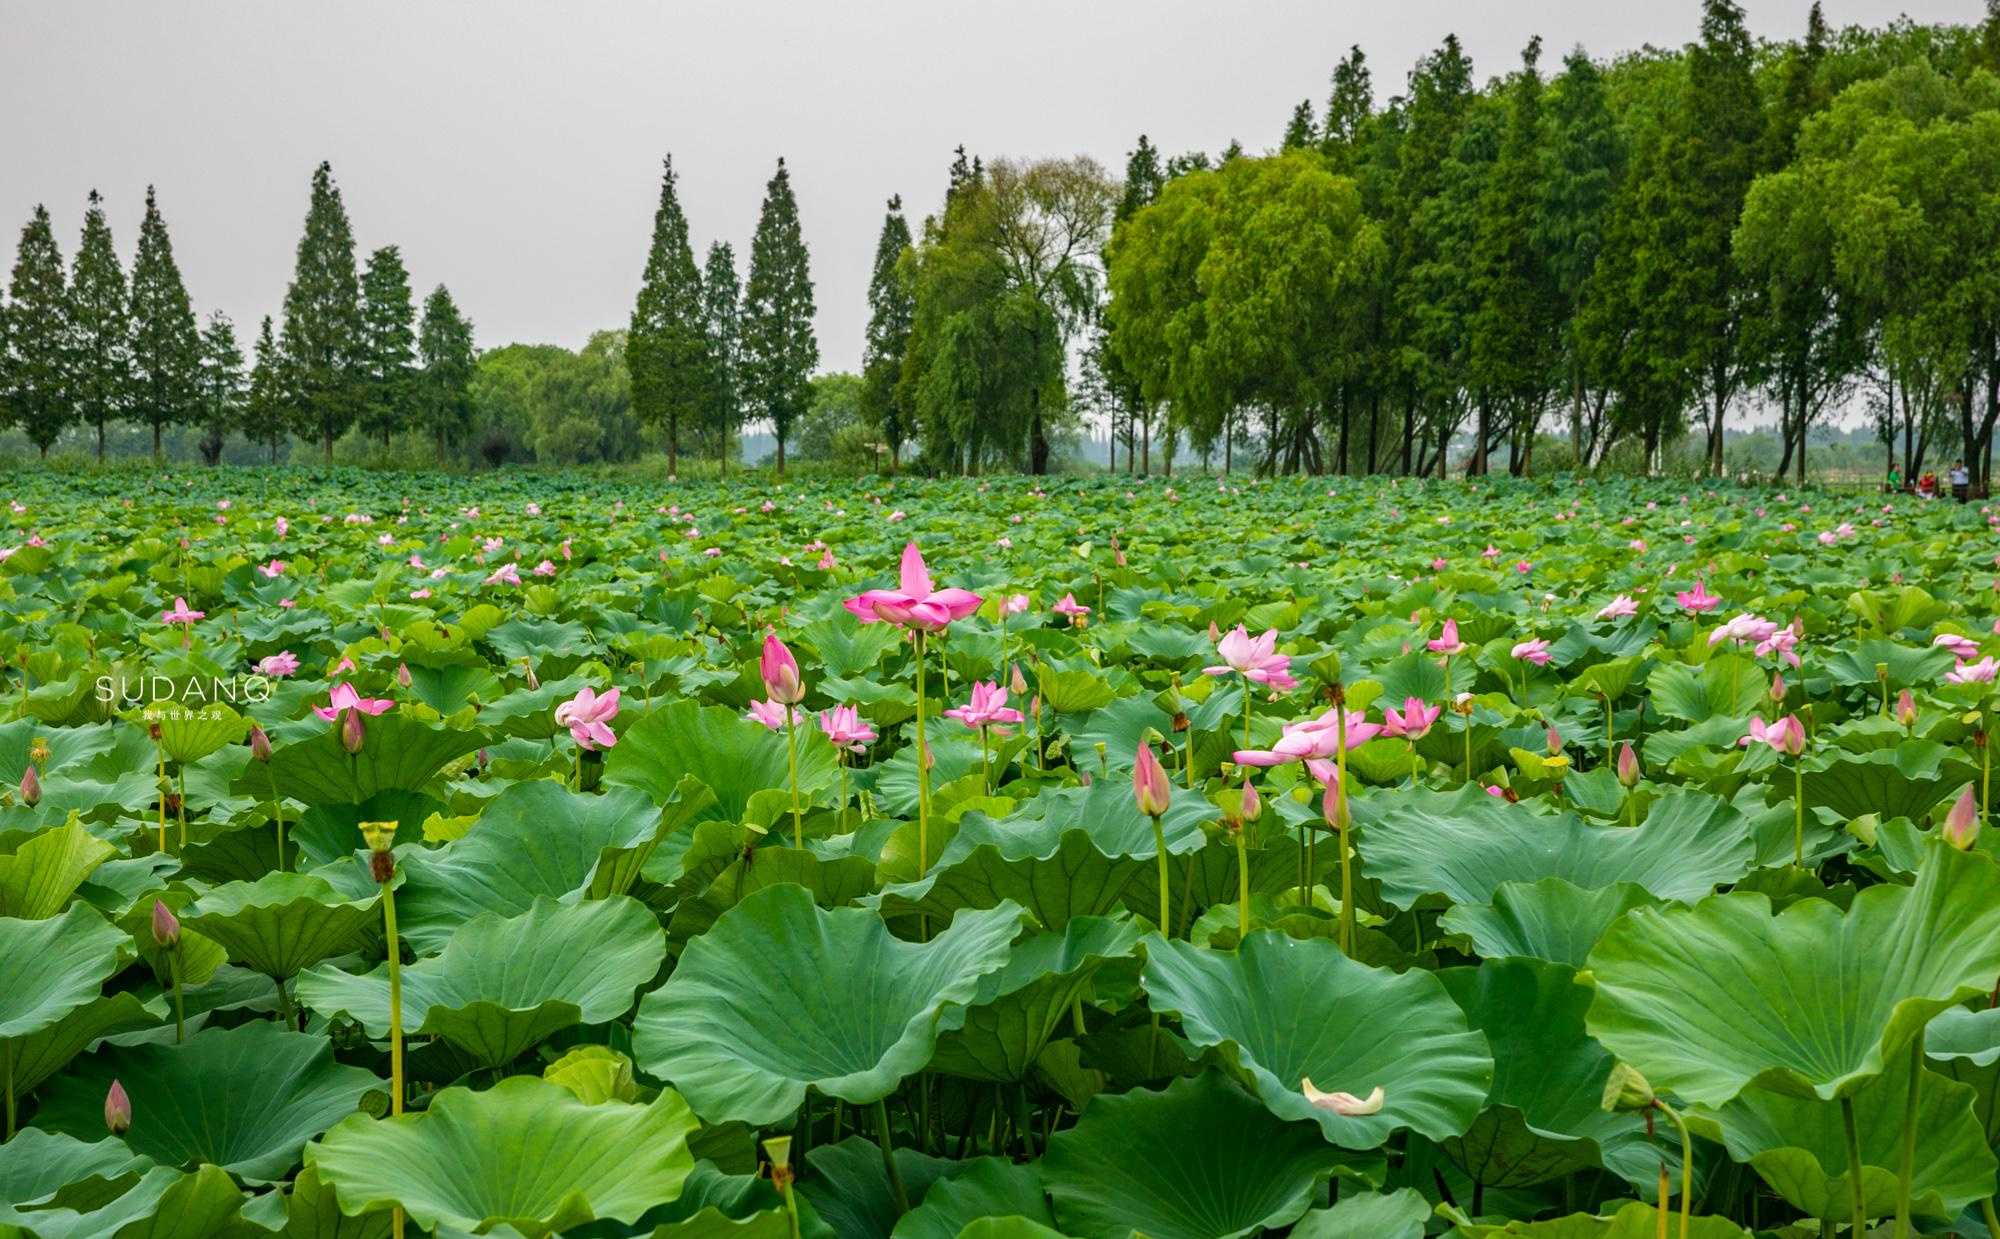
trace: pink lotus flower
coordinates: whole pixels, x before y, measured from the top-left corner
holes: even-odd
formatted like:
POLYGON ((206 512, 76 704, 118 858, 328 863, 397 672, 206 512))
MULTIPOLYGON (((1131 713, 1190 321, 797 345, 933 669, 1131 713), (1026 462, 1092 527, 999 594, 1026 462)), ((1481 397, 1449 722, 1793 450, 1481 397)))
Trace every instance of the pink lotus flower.
POLYGON ((22 804, 31 808, 38 804, 42 796, 42 790, 36 766, 32 761, 25 765, 19 784, 19 798, 22 804))
POLYGON ((911 541, 901 556, 899 590, 870 590, 844 601, 843 605, 863 623, 886 622, 927 632, 943 632, 951 623, 972 613, 981 603, 980 597, 962 589, 935 589, 918 547, 911 541))
POLYGON ((1977 643, 1962 635, 1946 633, 1934 637, 1933 646, 1950 650, 1956 660, 1961 662, 1973 660, 1979 657, 1980 649, 1977 643))
POLYGON ((760 656, 760 673, 771 700, 784 704, 797 704, 805 695, 805 689, 797 662, 787 646, 774 633, 766 635, 760 656))
POLYGON ((283 538, 288 535, 289 527, 289 522, 284 516, 278 516, 274 522, 274 529, 277 537, 283 538))
POLYGON ((1166 813, 1170 804, 1171 789, 1167 774, 1148 741, 1141 744, 1136 752, 1132 777, 1135 800, 1141 813, 1156 818, 1166 813))
POLYGON ((1432 652, 1451 657, 1461 654, 1469 647, 1460 640, 1458 626, 1455 619, 1447 618, 1444 623, 1439 637, 1429 640, 1425 647, 1432 652))
POLYGON ((784 730, 788 723, 800 724, 809 720, 806 712, 796 706, 771 700, 751 702, 744 717, 761 724, 772 731, 784 730))
POLYGON ((1278 634, 1276 629, 1267 630, 1261 637, 1250 638, 1245 627, 1239 624, 1217 642, 1218 653, 1224 660, 1223 664, 1204 668, 1204 673, 1211 676, 1239 673, 1252 681, 1268 685, 1280 691, 1287 691, 1296 686, 1296 680, 1289 674, 1290 656, 1274 652, 1278 634))
POLYGON ((268 579, 275 578, 281 575, 286 571, 288 564, 282 560, 274 558, 266 564, 259 566, 257 570, 268 579))
POLYGON ((488 585, 501 584, 515 586, 520 586, 522 582, 515 564, 511 561, 504 564, 486 578, 483 583, 488 585))
POLYGON ((1788 626, 1777 626, 1755 646, 1755 654, 1760 657, 1774 654, 1782 661, 1796 668, 1802 666, 1795 647, 1800 635, 1796 627, 1788 626))
POLYGON ((1006 617, 1025 613, 1031 606, 1031 599, 1025 593, 1017 593, 1006 596, 999 605, 999 612, 1002 617, 1006 617))
POLYGON ((1385 1090, 1380 1086, 1375 1087, 1364 1099, 1345 1092, 1324 1092, 1317 1088, 1309 1078, 1303 1078, 1301 1084, 1302 1091, 1309 1104, 1318 1109, 1326 1110, 1347 1117, 1362 1117, 1376 1114, 1381 1111, 1385 1102, 1385 1090))
POLYGON ((619 714, 621 690, 615 686, 601 695, 586 685, 572 699, 557 706, 553 716, 557 724, 568 728, 574 742, 587 752, 614 747, 618 738, 608 725, 619 714))
POLYGON ((1023 714, 1018 710, 1006 706, 1010 690, 993 682, 982 681, 972 685, 969 704, 945 710, 943 716, 957 719, 969 728, 975 729, 996 724, 1010 724, 1023 722, 1023 714))
POLYGON ((129 1096, 119 1080, 114 1078, 107 1092, 104 1104, 104 1118, 107 1129, 113 1137, 120 1136, 130 1129, 134 1117, 129 1096))
POLYGON ((1073 593, 1067 593, 1051 608, 1052 612, 1070 617, 1075 620, 1089 615, 1091 608, 1078 603, 1074 597, 1073 593))
POLYGON ((181 928, 179 920, 163 901, 156 898, 153 903, 150 926, 152 935, 156 945, 163 948, 171 948, 179 942, 181 928))
POLYGON ((1993 682, 2000 667, 1990 655, 1975 662, 1961 662, 1954 671, 1944 674, 1945 681, 1952 684, 1989 683, 1993 682))
POLYGON ((557 573, 556 565, 550 560, 545 558, 537 563, 533 571, 534 575, 541 577, 554 577, 557 573))
POLYGON ((865 750, 865 744, 877 739, 877 734, 870 725, 861 719, 855 706, 841 705, 819 714, 819 726, 834 745, 858 753, 865 750))
POLYGON ((1515 644, 1510 652, 1513 658, 1540 666, 1545 666, 1552 660, 1548 650, 1549 645, 1548 640, 1537 638, 1515 644))
POLYGON ((1635 600, 1626 595, 1620 594, 1615 597, 1613 601, 1598 612, 1596 618, 1602 620, 1629 618, 1637 613, 1638 606, 1635 600))
POLYGON ((1380 734, 1407 739, 1413 743, 1425 735, 1441 714, 1442 705, 1427 705, 1421 698, 1407 697, 1400 714, 1394 709, 1384 709, 1384 723, 1380 734))
POLYGON ((1962 851, 1969 850, 1976 841, 1980 827, 1977 804, 1974 797, 1972 784, 1968 782, 1947 813, 1942 826, 1942 836, 1950 846, 1962 851))
POLYGON ((1489 561, 1497 560, 1502 554, 1497 547, 1490 544, 1481 552, 1481 557, 1489 561))
POLYGON ((362 698, 349 683, 340 682, 333 685, 328 706, 314 706, 314 713, 327 722, 339 722, 346 713, 354 711, 370 716, 378 716, 395 706, 393 700, 362 698))
POLYGON ((1749 724, 1749 733, 1739 739, 1738 746, 1745 746, 1755 743, 1764 743, 1780 754, 1796 757, 1803 753, 1806 743, 1805 729, 1796 714, 1790 714, 1768 726, 1761 718, 1751 717, 1749 724))
POLYGON ((1616 760, 1616 774, 1619 782, 1628 789, 1636 785, 1641 778, 1641 767, 1632 744, 1628 741, 1621 747, 1616 760))
POLYGON ((1780 627, 1774 622, 1748 613, 1738 615, 1711 631, 1707 644, 1712 647, 1726 640, 1739 643, 1744 641, 1761 642, 1768 640, 1780 627))
POLYGON ((190 609, 183 597, 175 596, 173 608, 162 613, 162 623, 167 625, 180 624, 191 626, 194 622, 205 619, 205 612, 190 609))
MULTIPOLYGON (((1309 761, 1334 757, 1340 744, 1341 707, 1335 705, 1316 718, 1285 724, 1281 737, 1271 750, 1240 750, 1233 753, 1233 760, 1240 765, 1267 767, 1294 761, 1309 761)), ((1349 712, 1345 724, 1346 746, 1350 751, 1380 734, 1382 725, 1365 721, 1363 717, 1349 712)))
POLYGON ((296 673, 300 665, 298 658, 289 650, 285 650, 265 657, 257 662, 257 672, 261 675, 272 678, 286 678, 296 673))
POLYGON ((1912 727, 1918 718, 1918 711, 1911 691, 1905 687, 1899 694, 1896 700, 1894 711, 1894 717, 1899 724, 1907 728, 1912 727))
POLYGON ((1695 588, 1691 591, 1678 591, 1675 596, 1677 602, 1684 610, 1695 613, 1704 613, 1720 606, 1724 599, 1706 592, 1705 581, 1698 579, 1695 588))

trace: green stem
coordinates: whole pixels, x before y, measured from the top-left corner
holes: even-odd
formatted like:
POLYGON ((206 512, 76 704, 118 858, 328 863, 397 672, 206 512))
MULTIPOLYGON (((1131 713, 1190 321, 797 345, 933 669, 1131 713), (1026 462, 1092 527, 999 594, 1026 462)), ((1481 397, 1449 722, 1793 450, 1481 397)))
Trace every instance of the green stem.
POLYGON ((1170 920, 1170 890, 1169 857, 1161 817, 1153 814, 1151 820, 1156 846, 1156 859, 1159 882, 1159 913, 1158 926, 1163 937, 1172 937, 1172 924, 1170 920))
POLYGON ((2000 1215, 1996 1215, 1994 1200, 1991 1196, 1979 1202, 1983 1220, 1990 1236, 2000 1236, 2000 1215))
POLYGON ((1339 925, 1341 950, 1351 958, 1353 954, 1355 929, 1353 876, 1350 842, 1346 825, 1348 818, 1346 803, 1347 774, 1345 709, 1344 699, 1336 703, 1337 719, 1337 775, 1335 824, 1339 839, 1342 887, 1341 917, 1339 925))
POLYGON ((874 1106, 877 1130, 886 1172, 889 1180, 898 1217, 908 1212, 910 1207, 904 1185, 894 1159, 889 1121, 885 1102, 878 1099, 874 1106))
POLYGON ((184 962, 183 949, 180 941, 176 939, 169 961, 170 974, 173 987, 176 1029, 176 1045, 185 1042, 185 1026, 183 984, 184 962))
POLYGON ((848 763, 848 754, 844 749, 839 755, 839 784, 840 798, 838 812, 839 828, 844 831, 845 817, 849 794, 848 763))
POLYGON ((1464 784, 1470 784, 1472 780, 1473 725, 1470 715, 1464 715, 1464 784))
POLYGON ((181 851, 185 852, 188 844, 184 771, 184 766, 176 768, 176 813, 179 831, 179 840, 181 851))
POLYGON ((1921 1028, 1912 1040, 1909 1089, 1904 1112, 1895 1239, 1906 1239, 1911 1225, 1912 1186, 1917 1136, 1918 1106, 1923 1073, 1924 1034, 1921 1028))
POLYGON ((795 848, 802 848, 802 815, 799 798, 797 768, 796 737, 796 722, 797 708, 792 704, 786 702, 786 740, 792 816, 793 820, 793 840, 795 848))
POLYGON ((1841 1097, 1840 1104, 1845 1133, 1852 1208, 1851 1227, 1856 1236, 1864 1234, 1866 1205, 1862 1175, 1862 1161, 1852 1097, 1841 1097))
POLYGON ((403 1058, 402 991, 399 941, 393 889, 385 882, 382 892, 387 958, 390 987, 390 1039, 392 1080, 391 1115, 401 1115, 404 1111, 405 1084, 403 1058))
POLYGON ((1802 868, 1803 848, 1803 804, 1802 781, 1802 758, 1795 760, 1794 766, 1795 836, 1795 855, 1794 862, 1795 868, 1802 868))
POLYGON ((919 876, 927 872, 930 805, 930 777, 926 731, 927 700, 925 681, 925 635, 921 629, 914 630, 917 707, 915 723, 916 732, 919 802, 919 876))
MULTIPOLYGON (((1679 1136, 1681 1153, 1681 1183, 1679 1209, 1679 1239, 1688 1239, 1690 1229, 1692 1162, 1691 1136, 1685 1120, 1672 1106, 1656 1099, 1655 1105, 1674 1123, 1679 1136)), ((1661 1210, 1664 1215, 1666 1202, 1662 1201, 1661 1210)))
POLYGON ((1238 896, 1239 946, 1248 935, 1250 924, 1250 888, 1247 853, 1247 825, 1240 825, 1234 830, 1238 872, 1238 896))
POLYGON ((285 850, 285 823, 282 807, 282 801, 278 794, 274 773, 267 768, 271 790, 273 816, 276 824, 278 857, 277 864, 278 871, 282 872, 286 869, 285 850))
POLYGON ((987 726, 983 725, 979 729, 981 748, 982 787, 984 792, 990 796, 993 789, 993 782, 990 764, 990 748, 988 730, 987 726))

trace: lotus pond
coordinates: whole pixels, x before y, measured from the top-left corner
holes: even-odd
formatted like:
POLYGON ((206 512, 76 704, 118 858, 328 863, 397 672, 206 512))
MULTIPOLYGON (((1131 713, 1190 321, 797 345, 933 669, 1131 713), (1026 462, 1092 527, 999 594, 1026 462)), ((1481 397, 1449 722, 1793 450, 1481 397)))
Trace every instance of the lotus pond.
POLYGON ((229 471, 9 480, 0 541, 0 1094, 0 1237, 834 1236, 840 1239, 1604 1237, 1990 1233, 2000 1124, 2000 875, 1988 813, 2000 518, 1977 505, 1646 483, 1002 479, 682 483, 229 471))

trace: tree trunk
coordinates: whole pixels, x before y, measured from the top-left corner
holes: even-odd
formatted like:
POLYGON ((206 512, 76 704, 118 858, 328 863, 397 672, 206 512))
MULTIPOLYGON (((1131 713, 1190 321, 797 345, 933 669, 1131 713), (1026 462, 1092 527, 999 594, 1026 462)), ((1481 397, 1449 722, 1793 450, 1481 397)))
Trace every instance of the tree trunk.
POLYGON ((669 431, 668 453, 669 473, 670 479, 678 475, 678 449, 677 436, 670 426, 669 431))
POLYGON ((1234 413, 1225 418, 1223 429, 1224 447, 1224 475, 1227 476, 1231 471, 1233 456, 1233 429, 1234 413))
POLYGON ((326 464, 330 466, 333 462, 334 436, 329 428, 323 432, 323 456, 326 464))
POLYGON ((1477 402, 1476 411, 1474 454, 1467 470, 1468 476, 1485 476, 1488 471, 1488 442, 1490 430, 1490 411, 1487 401, 1483 397, 1477 402))
MULTIPOLYGON (((105 455, 105 423, 100 419, 96 426, 96 460, 102 465, 105 455)), ((155 460, 158 461, 157 428, 156 430, 155 460)))
POLYGON ((1030 434, 1030 472, 1037 476, 1045 475, 1048 471, 1051 454, 1051 446, 1047 438, 1045 423, 1038 400, 1031 419, 1030 434))

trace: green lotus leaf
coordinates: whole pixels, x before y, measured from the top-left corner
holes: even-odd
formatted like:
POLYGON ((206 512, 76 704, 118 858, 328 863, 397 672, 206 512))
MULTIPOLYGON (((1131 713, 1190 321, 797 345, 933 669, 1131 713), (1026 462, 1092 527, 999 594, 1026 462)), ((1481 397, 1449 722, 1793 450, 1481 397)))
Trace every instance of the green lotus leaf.
POLYGON ((1712 656, 1705 664, 1665 663, 1656 666, 1645 682, 1652 706, 1668 718, 1695 723, 1718 716, 1740 719, 1750 716, 1761 706, 1768 679, 1752 659, 1723 651, 1712 656))
MULTIPOLYGON (((1726 1145, 1733 1159, 1750 1164, 1776 1193, 1807 1215, 1850 1222, 1854 1209, 1845 1127, 1839 1103, 1751 1088, 1721 1108, 1695 1110, 1688 1119, 1695 1130, 1726 1145)), ((1918 1215, 1948 1223, 1964 1207, 1993 1194, 1996 1163, 1974 1110, 1975 1090, 1924 1070, 1916 1113, 1917 1140, 1912 1183, 1912 1210, 1918 1215)), ((1851 1095, 1861 1156, 1865 1217, 1892 1217, 1897 1206, 1905 1111, 1911 1080, 1900 1068, 1878 1078, 1851 1095)))
POLYGON ((544 1070, 543 1078, 564 1087, 589 1105, 608 1100, 635 1101, 638 1096, 633 1064, 626 1055, 603 1045, 585 1044, 573 1048, 544 1070))
POLYGON ((179 1045, 151 1044, 104 1048, 70 1069, 50 1091, 37 1116, 38 1124, 82 1138, 102 1137, 104 1097, 113 1079, 121 1081, 132 1102, 133 1123, 124 1140, 133 1151, 165 1165, 214 1164, 252 1182, 282 1181, 307 1142, 356 1109, 364 1093, 384 1088, 384 1082, 366 1069, 336 1064, 327 1038, 288 1031, 269 1021, 256 1021, 231 1029, 206 1028, 179 1045))
POLYGON ((152 1009, 129 991, 88 1000, 55 1023, 19 1038, 5 1038, 0 1053, 12 1052, 13 1095, 19 1099, 64 1068, 69 1062, 102 1037, 154 1026, 169 1018, 165 998, 156 998, 152 1009))
POLYGON ((1807 812, 1824 807, 1846 821, 1874 812, 1884 820, 1900 816, 1923 822, 1933 808, 1976 775, 1973 767, 1934 742, 1917 740, 1900 743, 1897 747, 1859 753, 1835 751, 1806 759, 1802 783, 1807 812))
POLYGON ((59 916, 36 920, 0 917, 0 1040, 9 1041, 45 1030, 98 997, 100 984, 118 970, 120 950, 129 944, 129 938, 87 905, 75 904, 59 916))
MULTIPOLYGON (((808 1168, 797 1189, 801 1200, 809 1203, 832 1234, 842 1239, 887 1236, 898 1221, 898 1212, 879 1146, 863 1137, 851 1137, 833 1145, 815 1146, 806 1156, 808 1168)), ((927 1155, 913 1149, 895 1148, 893 1154, 908 1201, 915 1203, 927 1198, 933 1187, 963 1170, 966 1164, 927 1155)))
POLYGON ((1016 1217, 1052 1229, 1056 1223, 1044 1190, 1038 1165, 1018 1164, 1000 1157, 985 1157, 962 1162, 953 1176, 937 1181, 923 1194, 922 1203, 894 1223, 892 1239, 955 1239, 968 1225, 986 1218, 1016 1217))
POLYGON ((968 1223, 958 1234, 958 1239, 1069 1239, 1065 1235, 1044 1225, 1019 1216, 981 1218, 968 1223))
POLYGON ((509 916, 525 912, 539 896, 566 901, 627 893, 663 839, 684 829, 709 799, 706 790, 691 779, 674 788, 663 809, 636 788, 610 788, 603 795, 577 794, 554 782, 542 778, 509 786, 489 803, 470 832, 437 850, 412 852, 399 866, 407 876, 398 896, 399 927, 418 951, 436 950, 457 926, 485 912, 509 916))
POLYGON ((1004 967, 981 978, 962 1027, 939 1036, 932 1069, 980 1081, 1015 1082, 1026 1078, 1044 1048, 1071 1015, 1072 1004, 1090 989, 1093 977, 1108 961, 1133 956, 1143 933, 1132 921, 1080 918, 1069 921, 1060 933, 1038 933, 1014 945, 1004 967))
POLYGON ((1964 1060, 1977 1067, 1987 1067, 2000 1060, 2000 1007, 1989 1007, 1981 1010, 1955 1008, 1945 1011, 1932 1020, 1926 1028, 1925 1051, 1933 1060, 1964 1060))
POLYGON ((24 919, 41 919, 57 915, 98 867, 116 854, 116 849, 87 832, 72 812, 65 824, 43 830, 18 843, 9 855, 0 855, 0 916, 24 919))
POLYGON ((399 1205, 416 1226, 486 1233, 502 1224, 535 1239, 602 1217, 632 1224, 651 1207, 674 1200, 695 1164, 686 1143, 697 1124, 684 1102, 669 1090, 648 1106, 611 1102, 587 1105, 562 1088, 533 1077, 516 1076, 482 1092, 450 1087, 439 1093, 424 1112, 385 1119, 356 1115, 340 1123, 306 1151, 307 1163, 333 1191, 345 1215, 383 1214, 399 1205))
POLYGON ((288 872, 271 872, 252 882, 230 882, 206 892, 181 912, 182 925, 221 945, 231 961, 277 980, 289 979, 320 962, 359 950, 379 936, 382 919, 379 892, 372 898, 348 900, 322 877, 288 872))
POLYGON ((1505 882, 1493 889, 1491 905, 1459 904, 1445 911, 1438 921, 1443 932, 1468 936, 1477 955, 1486 958, 1518 956, 1581 967, 1608 925, 1633 907, 1657 903, 1644 889, 1628 882, 1593 889, 1580 888, 1561 878, 1551 877, 1535 882, 1505 882))
POLYGON ((1179 1015, 1185 1037, 1197 1046, 1225 1046, 1226 1057, 1272 1114, 1287 1120, 1313 1120, 1332 1143, 1351 1149, 1375 1149, 1404 1127, 1438 1140, 1464 1133, 1476 1118, 1493 1079, 1494 1065, 1484 1035, 1468 1028, 1465 1016, 1434 975, 1417 970, 1399 974, 1350 960, 1329 939, 1299 940, 1271 931, 1253 932, 1233 954, 1153 937, 1147 939, 1144 985, 1153 1009, 1179 1015), (1348 1117, 1311 1105, 1301 1089, 1306 1078, 1321 1090, 1365 1097, 1379 1086, 1386 1097, 1378 1114, 1348 1117))
POLYGON ((667 930, 674 950, 711 928, 723 913, 756 891, 780 884, 794 884, 811 891, 816 904, 828 907, 850 904, 873 891, 877 865, 861 856, 822 857, 812 852, 783 846, 757 847, 747 859, 740 852, 698 895, 678 902, 667 930))
POLYGON ((116 1197, 138 1176, 153 1168, 154 1162, 137 1154, 116 1137, 87 1142, 66 1134, 29 1126, 0 1145, 0 1225, 32 1226, 34 1218, 27 1210, 32 1206, 52 1206, 86 1212, 116 1197))
MULTIPOLYGON (((1653 1239, 1665 1225, 1669 1234, 1679 1236, 1677 1213, 1670 1206, 1664 1219, 1653 1205, 1632 1201, 1608 1217, 1578 1214, 1536 1222, 1513 1221, 1497 1224, 1475 1224, 1447 1206, 1437 1212, 1458 1224, 1450 1234, 1457 1239, 1653 1239)), ((1686 1239, 1750 1239, 1750 1233, 1723 1217, 1692 1216, 1686 1239)))
POLYGON ((962 914, 927 944, 895 940, 879 916, 859 908, 820 910, 805 889, 784 884, 755 893, 722 916, 708 933, 690 942, 668 983, 643 999, 634 1027, 634 1052, 643 1069, 680 1089, 704 1120, 772 1123, 795 1112, 810 1088, 857 1105, 878 1101, 929 1061, 938 1035, 962 1025, 981 978, 1004 967, 1024 914, 1016 904, 962 914))
POLYGON ((1949 650, 1931 646, 1913 647, 1878 638, 1860 641, 1832 651, 1823 661, 1823 667, 1836 683, 1851 686, 1867 684, 1872 688, 1881 683, 1877 667, 1886 667, 1891 691, 1936 683, 1944 673, 1951 670, 1954 660, 1949 650))
POLYGON ((484 731, 427 723, 397 710, 365 719, 365 735, 362 750, 352 755, 345 750, 337 727, 329 725, 307 737, 276 747, 269 762, 246 769, 233 789, 239 795, 262 799, 270 797, 273 780, 280 796, 311 805, 358 804, 385 790, 422 791, 450 762, 472 753, 488 740, 484 731))
MULTIPOLYGON (((786 738, 729 710, 683 699, 657 708, 623 733, 605 761, 605 783, 636 788, 661 805, 670 802, 686 777, 697 777, 714 792, 715 803, 703 807, 695 820, 741 821, 747 813, 751 796, 760 790, 789 788, 786 738)), ((834 748, 816 728, 802 728, 797 737, 798 779, 802 797, 833 787, 838 775, 834 748)))
POLYGON ((388 1239, 392 1232, 392 1217, 386 1213, 374 1213, 352 1218, 342 1212, 334 1192, 321 1181, 318 1167, 308 1166, 297 1175, 284 1198, 284 1227, 277 1233, 285 1239, 388 1239))
POLYGON ((1720 1107, 1752 1084, 1798 1096, 1832 1099, 1858 1092, 1933 1015, 1988 989, 2000 971, 2000 865, 1979 853, 1964 853, 1933 843, 1913 886, 1874 886, 1858 893, 1846 913, 1826 900, 1805 899, 1774 915, 1769 898, 1759 894, 1717 895, 1692 908, 1636 908, 1611 926, 1589 958, 1596 993, 1587 1021, 1590 1032, 1609 1050, 1647 1075, 1656 1087, 1698 1104, 1720 1107))
MULTIPOLYGON (((572 905, 539 898, 522 917, 481 914, 454 932, 439 955, 402 968, 402 1018, 407 1034, 441 1037, 489 1068, 503 1066, 552 1033, 578 1023, 601 1024, 618 1018, 631 1009, 635 990, 653 979, 665 957, 664 935, 652 914, 634 899, 616 896, 572 905)), ((297 986, 300 1003, 323 1015, 344 1014, 362 1023, 372 1037, 388 1037, 391 990, 386 962, 367 974, 354 975, 326 964, 300 975, 297 986)))
POLYGON ((212 702, 207 704, 158 711, 159 744, 169 759, 184 765, 194 763, 230 745, 240 743, 246 735, 249 721, 225 703, 212 702))
POLYGON ((1724 802, 1695 790, 1677 789, 1662 797, 1638 828, 1590 825, 1568 811, 1543 813, 1490 796, 1471 784, 1449 792, 1416 791, 1393 798, 1356 798, 1354 813, 1360 827, 1356 845, 1366 874, 1381 881, 1385 900, 1403 909, 1427 894, 1443 894, 1458 904, 1486 904, 1501 884, 1557 877, 1588 890, 1631 882, 1661 899, 1691 901, 1743 876, 1753 866, 1754 848, 1742 818, 1724 802))
POLYGON ((1176 1080, 1164 1090, 1100 1095, 1086 1107, 1075 1126, 1052 1136, 1040 1167, 1062 1232, 1085 1239, 1126 1239, 1140 1233, 1152 1239, 1229 1239, 1291 1224, 1308 1210, 1320 1185, 1353 1156, 1328 1144, 1315 1124, 1285 1122, 1217 1072, 1176 1080))
POLYGON ((1329 1209, 1312 1211, 1302 1218, 1290 1233, 1292 1239, 1422 1239, 1433 1209, 1422 1194, 1409 1187, 1392 1192, 1345 1195, 1329 1209))
POLYGON ((32 1210, 33 1230, 21 1232, 37 1239, 249 1239, 262 1233, 241 1217, 247 1199, 223 1168, 206 1164, 190 1174, 168 1167, 155 1167, 144 1174, 137 1183, 114 1198, 86 1210, 57 1208, 32 1210))

